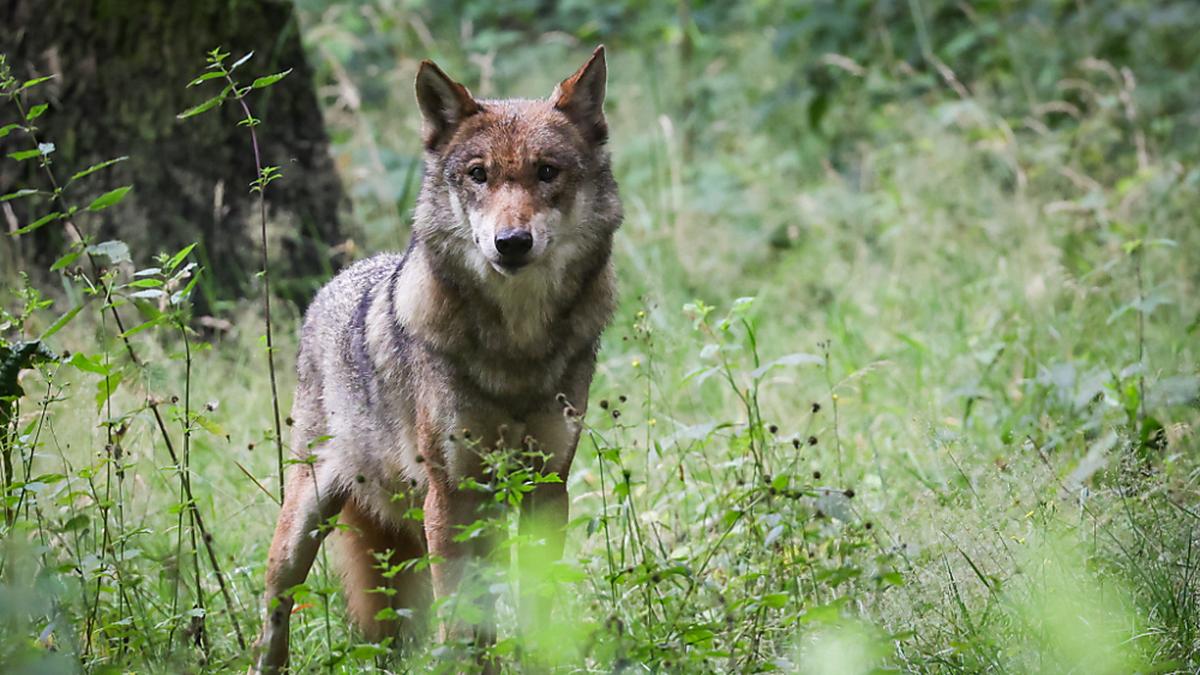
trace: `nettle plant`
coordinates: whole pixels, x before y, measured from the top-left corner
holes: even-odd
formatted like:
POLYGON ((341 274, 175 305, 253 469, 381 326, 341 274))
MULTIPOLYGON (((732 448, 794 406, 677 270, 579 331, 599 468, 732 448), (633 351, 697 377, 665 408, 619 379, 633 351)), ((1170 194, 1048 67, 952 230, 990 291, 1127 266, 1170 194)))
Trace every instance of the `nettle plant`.
MULTIPOLYGON (((49 270, 61 274, 70 307, 32 340, 27 333, 56 302, 42 298, 23 276, 23 309, 0 320, 0 353, 5 354, 2 453, 6 459, 1 498, 5 507, 3 581, 8 590, 33 587, 35 600, 2 619, 35 635, 43 647, 65 642, 87 667, 131 651, 169 649, 172 639, 158 640, 160 631, 189 633, 198 645, 208 647, 199 553, 201 540, 227 603, 231 600, 213 548, 213 541, 192 496, 188 471, 191 435, 205 420, 190 404, 190 298, 202 271, 188 259, 193 247, 157 256, 154 268, 134 269, 128 245, 118 240, 99 241, 79 222, 124 200, 133 186, 121 186, 86 201, 88 178, 127 158, 113 158, 64 176, 55 163, 53 142, 40 137, 36 122, 48 109, 49 103, 25 104, 48 77, 18 82, 0 56, 0 92, 19 120, 0 127, 0 135, 23 134, 31 147, 8 154, 11 161, 36 163, 45 185, 21 187, 0 200, 28 202, 27 212, 40 214, 10 234, 17 237, 51 225, 63 226, 70 245, 49 270), (178 538, 172 558, 180 565, 183 535, 189 533, 196 592, 189 608, 181 608, 178 599, 183 570, 163 581, 152 565, 173 553, 126 518, 126 503, 130 495, 125 439, 133 425, 148 422, 159 436, 180 486, 178 538), (188 361, 182 400, 177 394, 165 399, 153 393, 152 363, 138 349, 134 337, 151 329, 176 331, 184 338, 185 354, 169 356, 188 361), (88 385, 90 379, 102 445, 95 453, 68 455, 54 435, 55 414, 80 414, 63 406, 71 391, 88 385), (93 346, 73 353, 54 354, 46 342, 88 307, 95 312, 98 329, 93 346), (20 370, 38 368, 43 390, 32 417, 22 425, 20 370), (174 598, 166 621, 155 621, 146 609, 157 600, 156 584, 174 583, 174 598), (125 409, 114 394, 125 388, 136 403, 125 409)), ((0 644, 7 657, 20 661, 34 656, 28 642, 0 644)))
MULTIPOLYGON (((9 153, 8 161, 35 163, 43 184, 23 186, 0 196, 32 216, 9 235, 17 238, 45 227, 62 227, 69 246, 49 269, 63 278, 63 300, 45 298, 22 273, 13 311, 0 310, 0 542, 0 588, 12 602, 0 603, 0 661, 11 664, 70 658, 87 669, 134 659, 162 663, 178 659, 181 648, 189 645, 202 665, 218 657, 240 659, 247 648, 229 578, 193 491, 191 463, 196 434, 223 439, 226 433, 207 415, 215 405, 194 406, 192 369, 195 353, 211 348, 191 329, 191 298, 203 270, 190 260, 195 244, 154 256, 152 266, 138 269, 128 245, 119 240, 98 240, 86 225, 90 216, 121 203, 134 187, 129 184, 95 195, 90 179, 128 158, 118 157, 72 172, 58 168, 53 140, 40 137, 37 121, 51 104, 30 102, 49 77, 20 81, 0 54, 0 96, 17 121, 0 124, 0 136, 24 137, 29 147, 9 153), (136 469, 128 439, 142 436, 140 426, 148 426, 154 463, 177 485, 176 499, 168 506, 174 532, 156 532, 127 513, 136 469), (80 399, 74 392, 89 386, 94 390, 96 446, 82 453, 63 446, 54 429, 58 416, 87 414, 70 406, 80 399), (85 310, 95 313, 95 334, 87 347, 70 353, 51 349, 51 339, 85 310), (176 361, 183 379, 164 382, 165 365, 156 359, 176 361), (65 300, 71 307, 52 318, 42 318, 65 300), (174 346, 162 356, 150 344, 174 346), (214 622, 214 601, 225 610, 214 622)), ((225 69, 225 54, 215 49, 209 56, 209 70, 191 84, 221 77, 228 84, 220 95, 180 115, 189 118, 230 98, 241 101, 259 172, 249 188, 261 196, 280 171, 262 164, 246 93, 278 82, 287 72, 259 78, 247 87, 237 86, 232 74, 250 55, 225 69)), ((275 414, 273 437, 282 463, 281 423, 275 386, 268 288, 263 289, 267 313, 266 338, 275 414)), ((265 199, 259 199, 264 238, 263 276, 266 287, 265 199)))
MULTIPOLYGON (((829 387, 834 416, 831 425, 822 420, 822 404, 814 403, 782 427, 763 417, 762 395, 775 368, 812 365, 828 368, 828 356, 799 353, 764 361, 759 351, 752 298, 741 298, 723 315, 699 300, 684 307, 701 343, 700 364, 685 377, 683 387, 717 387, 734 400, 741 418, 712 420, 679 428, 675 434, 660 434, 660 419, 671 415, 670 394, 656 390, 665 378, 657 371, 658 348, 648 310, 637 311, 628 338, 640 344, 642 355, 632 362, 634 394, 598 400, 598 421, 586 426, 581 458, 589 444, 595 455, 597 513, 578 522, 584 529, 583 562, 594 589, 594 606, 586 612, 598 620, 576 637, 587 658, 617 666, 639 663, 680 672, 697 669, 732 672, 793 667, 791 648, 805 632, 846 624, 871 597, 904 585, 899 549, 883 539, 859 506, 839 467, 828 477, 816 466, 840 466, 841 444, 836 421, 836 384, 829 387), (834 439, 827 450, 819 444, 818 429, 827 429, 834 439)), ((868 649, 886 648, 886 636, 870 634, 868 649)))

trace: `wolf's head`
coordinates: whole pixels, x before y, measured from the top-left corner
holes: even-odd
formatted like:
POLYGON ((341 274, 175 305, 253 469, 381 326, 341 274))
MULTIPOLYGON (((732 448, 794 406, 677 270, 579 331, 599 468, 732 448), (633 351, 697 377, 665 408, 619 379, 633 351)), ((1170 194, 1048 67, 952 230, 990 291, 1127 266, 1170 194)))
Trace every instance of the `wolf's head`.
POLYGON ((423 117, 426 160, 423 194, 417 210, 417 228, 426 242, 444 255, 452 256, 484 280, 498 281, 538 268, 554 277, 586 256, 608 256, 610 239, 622 216, 605 146, 608 131, 603 109, 606 84, 605 51, 599 46, 585 65, 558 85, 547 100, 479 100, 430 61, 422 62, 416 81, 416 94, 423 117))

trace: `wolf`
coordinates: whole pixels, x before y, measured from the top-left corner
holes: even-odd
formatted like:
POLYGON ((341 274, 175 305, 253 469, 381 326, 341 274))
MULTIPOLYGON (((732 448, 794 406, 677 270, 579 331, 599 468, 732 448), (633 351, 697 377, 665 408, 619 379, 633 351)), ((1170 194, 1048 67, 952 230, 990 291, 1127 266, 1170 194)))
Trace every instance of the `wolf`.
MULTIPOLYGON (((369 639, 417 632, 433 601, 453 595, 473 562, 488 553, 489 537, 459 541, 462 527, 476 521, 493 498, 464 484, 486 471, 480 448, 537 447, 541 473, 566 479, 573 460, 601 334, 614 312, 616 293, 610 250, 623 213, 607 150, 608 129, 603 109, 608 71, 602 45, 581 68, 558 85, 548 99, 479 100, 430 61, 421 62, 414 87, 423 121, 424 171, 410 242, 404 254, 381 254, 353 264, 325 286, 304 315, 297 361, 298 382, 293 411, 292 451, 297 460, 287 468, 283 503, 267 559, 265 614, 252 671, 276 673, 287 666, 291 589, 304 581, 327 532, 335 529, 349 613, 369 639), (427 555, 431 565, 401 565, 427 555), (409 516, 415 506, 424 512, 419 521, 409 516)), ((569 503, 565 482, 540 482, 521 502, 520 525, 543 524, 551 559, 561 556, 569 503)), ((493 618, 466 625, 438 624, 439 638, 494 640, 493 618)), ((548 599, 522 601, 522 620, 546 621, 548 599)))

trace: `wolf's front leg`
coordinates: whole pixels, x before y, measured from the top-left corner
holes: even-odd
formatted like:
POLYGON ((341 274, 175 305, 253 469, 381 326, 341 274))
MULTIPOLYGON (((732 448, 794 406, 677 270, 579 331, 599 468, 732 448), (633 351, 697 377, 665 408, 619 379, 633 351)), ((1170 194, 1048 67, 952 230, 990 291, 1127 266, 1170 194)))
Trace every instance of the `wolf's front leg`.
MULTIPOLYGON (((485 534, 463 541, 456 541, 456 536, 478 520, 489 517, 483 511, 484 497, 481 493, 458 489, 442 471, 432 469, 424 505, 426 538, 430 555, 437 561, 431 567, 433 585, 435 598, 440 601, 451 597, 460 591, 472 566, 488 557, 492 537, 485 534)), ((479 644, 489 644, 494 638, 494 619, 491 615, 493 602, 485 592, 476 603, 483 612, 483 620, 477 623, 451 619, 440 624, 438 634, 441 641, 474 637, 479 644)), ((469 589, 470 595, 474 595, 477 589, 469 589)))
POLYGON ((255 644, 256 659, 250 673, 279 673, 285 668, 288 658, 289 622, 293 600, 288 591, 305 580, 321 543, 327 533, 324 523, 341 509, 345 498, 345 490, 333 480, 332 472, 320 465, 295 464, 287 470, 285 498, 277 523, 268 558, 265 599, 265 617, 260 635, 255 644))
POLYGON ((529 417, 527 428, 528 440, 539 453, 542 464, 536 468, 544 475, 556 474, 561 482, 540 484, 522 500, 519 526, 521 546, 518 552, 518 565, 521 589, 519 615, 522 632, 528 637, 544 634, 549 621, 554 589, 546 581, 548 569, 560 559, 563 553, 569 512, 569 503, 566 483, 581 431, 580 419, 586 408, 586 379, 580 376, 577 380, 585 389, 572 391, 574 406, 562 411, 552 409, 529 417))

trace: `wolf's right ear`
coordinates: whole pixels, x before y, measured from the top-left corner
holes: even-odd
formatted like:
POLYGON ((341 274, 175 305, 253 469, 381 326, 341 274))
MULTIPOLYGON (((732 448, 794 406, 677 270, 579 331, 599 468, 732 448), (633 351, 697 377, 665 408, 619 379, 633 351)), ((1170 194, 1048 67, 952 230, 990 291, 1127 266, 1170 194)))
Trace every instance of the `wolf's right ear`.
POLYGON ((590 59, 577 71, 557 86, 551 97, 555 107, 565 113, 583 133, 587 140, 596 144, 603 144, 607 139, 608 132, 603 110, 606 87, 607 72, 604 46, 600 45, 594 51, 590 59))
POLYGON ((466 118, 480 111, 482 107, 473 97, 465 86, 451 79, 432 61, 425 60, 420 63, 415 85, 416 96, 423 116, 423 140, 427 150, 435 150, 448 140, 457 126, 466 118))

